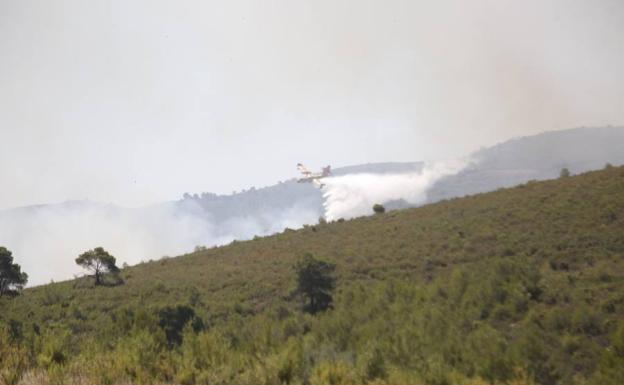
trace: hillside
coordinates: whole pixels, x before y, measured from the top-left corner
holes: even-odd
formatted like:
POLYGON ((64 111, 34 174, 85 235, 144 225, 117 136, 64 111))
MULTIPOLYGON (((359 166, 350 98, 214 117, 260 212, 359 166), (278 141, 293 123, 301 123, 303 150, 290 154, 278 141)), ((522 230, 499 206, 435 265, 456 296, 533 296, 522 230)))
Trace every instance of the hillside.
MULTIPOLYGON (((198 245, 212 246, 281 232, 286 228, 299 228, 306 224, 316 223, 325 213, 323 192, 309 184, 299 184, 293 179, 266 187, 249 189, 229 195, 206 193, 186 195, 184 199, 138 208, 124 208, 112 205, 86 201, 36 206, 0 211, 0 242, 21 256, 23 267, 30 272, 30 284, 35 285, 70 278, 79 271, 67 256, 74 256, 87 249, 103 243, 124 262, 131 264, 168 255, 176 255, 191 251, 198 245)), ((483 149, 472 156, 474 162, 459 173, 422 184, 424 202, 431 203, 446 199, 508 187, 532 180, 542 180, 556 177, 562 167, 568 167, 573 174, 601 168, 608 162, 617 165, 624 164, 624 127, 604 127, 600 128, 582 128, 549 132, 508 141, 492 147, 483 149)), ((365 173, 376 175, 410 175, 415 180, 425 165, 421 162, 397 163, 390 162, 339 167, 333 170, 335 177, 365 173)), ((420 201, 410 203, 396 196, 386 201, 383 196, 374 198, 391 210, 424 203, 420 201)), ((406 191, 412 186, 395 186, 395 190, 406 191)), ((372 183, 383 184, 389 182, 380 180, 372 183)))
POLYGON ((624 358, 624 167, 613 168, 545 182, 532 182, 517 187, 349 221, 319 224, 283 233, 126 268, 122 272, 125 285, 94 288, 88 277, 29 289, 15 299, 0 298, 0 318, 5 325, 0 334, 0 355, 6 381, 16 384, 18 372, 25 374, 25 383, 151 384, 155 382, 189 384, 470 384, 500 383, 531 384, 616 384, 621 378, 624 358), (334 309, 314 316, 301 312, 301 300, 290 295, 295 283, 293 265, 305 252, 337 264, 334 309), (179 304, 186 306, 196 315, 177 344, 167 340, 162 316, 179 304))

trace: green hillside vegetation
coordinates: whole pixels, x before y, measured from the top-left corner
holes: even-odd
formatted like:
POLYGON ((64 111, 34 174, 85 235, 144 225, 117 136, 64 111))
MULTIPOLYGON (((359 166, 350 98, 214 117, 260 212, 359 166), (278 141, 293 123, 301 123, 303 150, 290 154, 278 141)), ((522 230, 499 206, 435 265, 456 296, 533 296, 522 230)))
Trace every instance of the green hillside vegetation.
POLYGON ((611 167, 604 170, 543 182, 531 182, 517 187, 359 219, 320 224, 280 234, 124 268, 120 274, 125 284, 116 286, 95 285, 91 277, 26 289, 17 297, 0 299, 0 383, 11 384, 307 384, 311 385, 504 384, 621 384, 624 377, 624 167, 611 167), (304 311, 305 300, 296 295, 296 263, 308 253, 335 266, 334 302, 329 309, 312 314, 304 311))

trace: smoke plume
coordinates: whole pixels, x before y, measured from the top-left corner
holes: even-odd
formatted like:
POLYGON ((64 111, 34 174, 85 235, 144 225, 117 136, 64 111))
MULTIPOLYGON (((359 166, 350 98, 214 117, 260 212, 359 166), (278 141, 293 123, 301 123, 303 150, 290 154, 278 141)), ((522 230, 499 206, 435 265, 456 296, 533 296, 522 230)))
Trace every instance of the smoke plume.
POLYGON ((468 164, 468 159, 459 160, 429 163, 424 166, 420 172, 395 174, 372 174, 368 173, 352 174, 322 179, 325 185, 324 200, 325 216, 327 220, 347 219, 365 215, 372 213, 373 204, 385 204, 389 202, 402 200, 412 205, 416 205, 424 203, 427 197, 427 191, 436 181, 445 176, 456 174, 468 164))
POLYGON ((132 265, 140 262, 167 256, 174 256, 189 252, 199 245, 208 247, 226 244, 234 240, 249 239, 256 235, 266 235, 281 231, 286 227, 297 228, 307 223, 314 223, 318 218, 318 212, 296 205, 277 210, 268 210, 258 215, 241 216, 233 215, 223 221, 213 218, 192 201, 184 201, 133 209, 90 202, 71 202, 63 204, 24 208, 0 212, 0 245, 6 246, 13 252, 15 259, 29 275, 29 286, 43 284, 53 280, 64 280, 84 273, 73 261, 79 254, 95 247, 102 246, 117 258, 118 265, 125 263, 132 265))
POLYGON ((370 214, 375 203, 385 204, 392 201, 402 200, 412 205, 423 204, 427 198, 427 190, 442 177, 456 173, 464 167, 465 161, 429 163, 418 172, 385 174, 363 173, 332 177, 323 179, 323 208, 317 191, 310 185, 291 184, 278 186, 271 193, 259 192, 226 197, 215 202, 200 197, 139 208, 128 208, 86 201, 28 207, 0 212, 0 244, 10 249, 16 260, 30 276, 29 285, 43 284, 52 280, 62 280, 83 273, 73 260, 82 252, 101 245, 118 259, 118 264, 135 264, 145 260, 158 259, 166 255, 174 256, 192 251, 196 245, 209 246, 226 244, 234 240, 243 240, 280 232, 287 228, 295 229, 307 224, 314 224, 323 212, 328 220, 345 219, 370 214), (271 203, 271 197, 280 198, 271 203))

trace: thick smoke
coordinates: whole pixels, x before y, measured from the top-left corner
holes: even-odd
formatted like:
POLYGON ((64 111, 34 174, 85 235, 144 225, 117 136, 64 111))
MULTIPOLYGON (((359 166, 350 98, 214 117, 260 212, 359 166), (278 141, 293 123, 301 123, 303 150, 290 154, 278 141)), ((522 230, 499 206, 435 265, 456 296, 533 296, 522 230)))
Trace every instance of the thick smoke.
POLYGON ((413 205, 424 203, 427 196, 427 191, 439 178, 458 172, 467 163, 463 161, 430 163, 415 173, 374 174, 366 173, 344 175, 324 179, 323 208, 317 191, 310 185, 291 184, 265 194, 261 192, 249 195, 229 196, 215 202, 194 198, 134 209, 85 201, 21 208, 0 212, 0 244, 12 250, 17 261, 30 276, 30 285, 42 284, 54 280, 68 279, 83 272, 73 261, 81 252, 101 245, 116 256, 119 264, 135 264, 145 260, 158 259, 166 255, 175 256, 191 251, 198 245, 206 246, 223 245, 235 240, 249 239, 257 235, 263 236, 317 222, 324 209, 326 219, 349 218, 371 214, 373 204, 402 200, 413 205), (280 196, 277 203, 271 201, 280 196))
POLYGON ((225 220, 217 221, 212 219, 197 205, 191 202, 176 202, 136 209, 130 209, 88 202, 73 202, 56 205, 32 207, 0 212, 0 244, 10 249, 16 260, 29 275, 29 286, 46 283, 52 280, 63 280, 84 272, 73 262, 80 253, 101 245, 118 258, 118 265, 125 263, 132 265, 145 260, 161 258, 166 255, 174 256, 191 251, 198 245, 212 246, 226 244, 235 239, 249 239, 256 235, 266 235, 280 231, 287 227, 295 228, 318 220, 318 212, 295 206, 247 217, 233 216, 225 220))
POLYGON ((442 162, 428 163, 419 172, 413 173, 387 174, 372 174, 368 173, 352 174, 324 179, 325 189, 324 198, 325 216, 327 220, 346 219, 371 214, 373 205, 403 200, 412 205, 416 205, 424 203, 427 197, 427 191, 436 181, 445 176, 456 174, 468 164, 468 160, 455 160, 442 162))

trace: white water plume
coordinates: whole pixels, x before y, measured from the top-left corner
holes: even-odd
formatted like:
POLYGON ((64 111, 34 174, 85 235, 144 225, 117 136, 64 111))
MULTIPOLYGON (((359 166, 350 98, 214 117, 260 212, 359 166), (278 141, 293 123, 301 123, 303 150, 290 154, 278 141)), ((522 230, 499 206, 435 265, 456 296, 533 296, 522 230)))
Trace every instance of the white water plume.
POLYGON ((469 159, 427 163, 418 173, 379 174, 363 173, 332 177, 323 179, 324 186, 324 200, 325 216, 327 220, 335 220, 341 218, 348 219, 373 213, 372 208, 374 204, 385 204, 389 202, 403 200, 412 205, 422 204, 426 201, 428 189, 442 177, 458 173, 469 163, 469 159))

